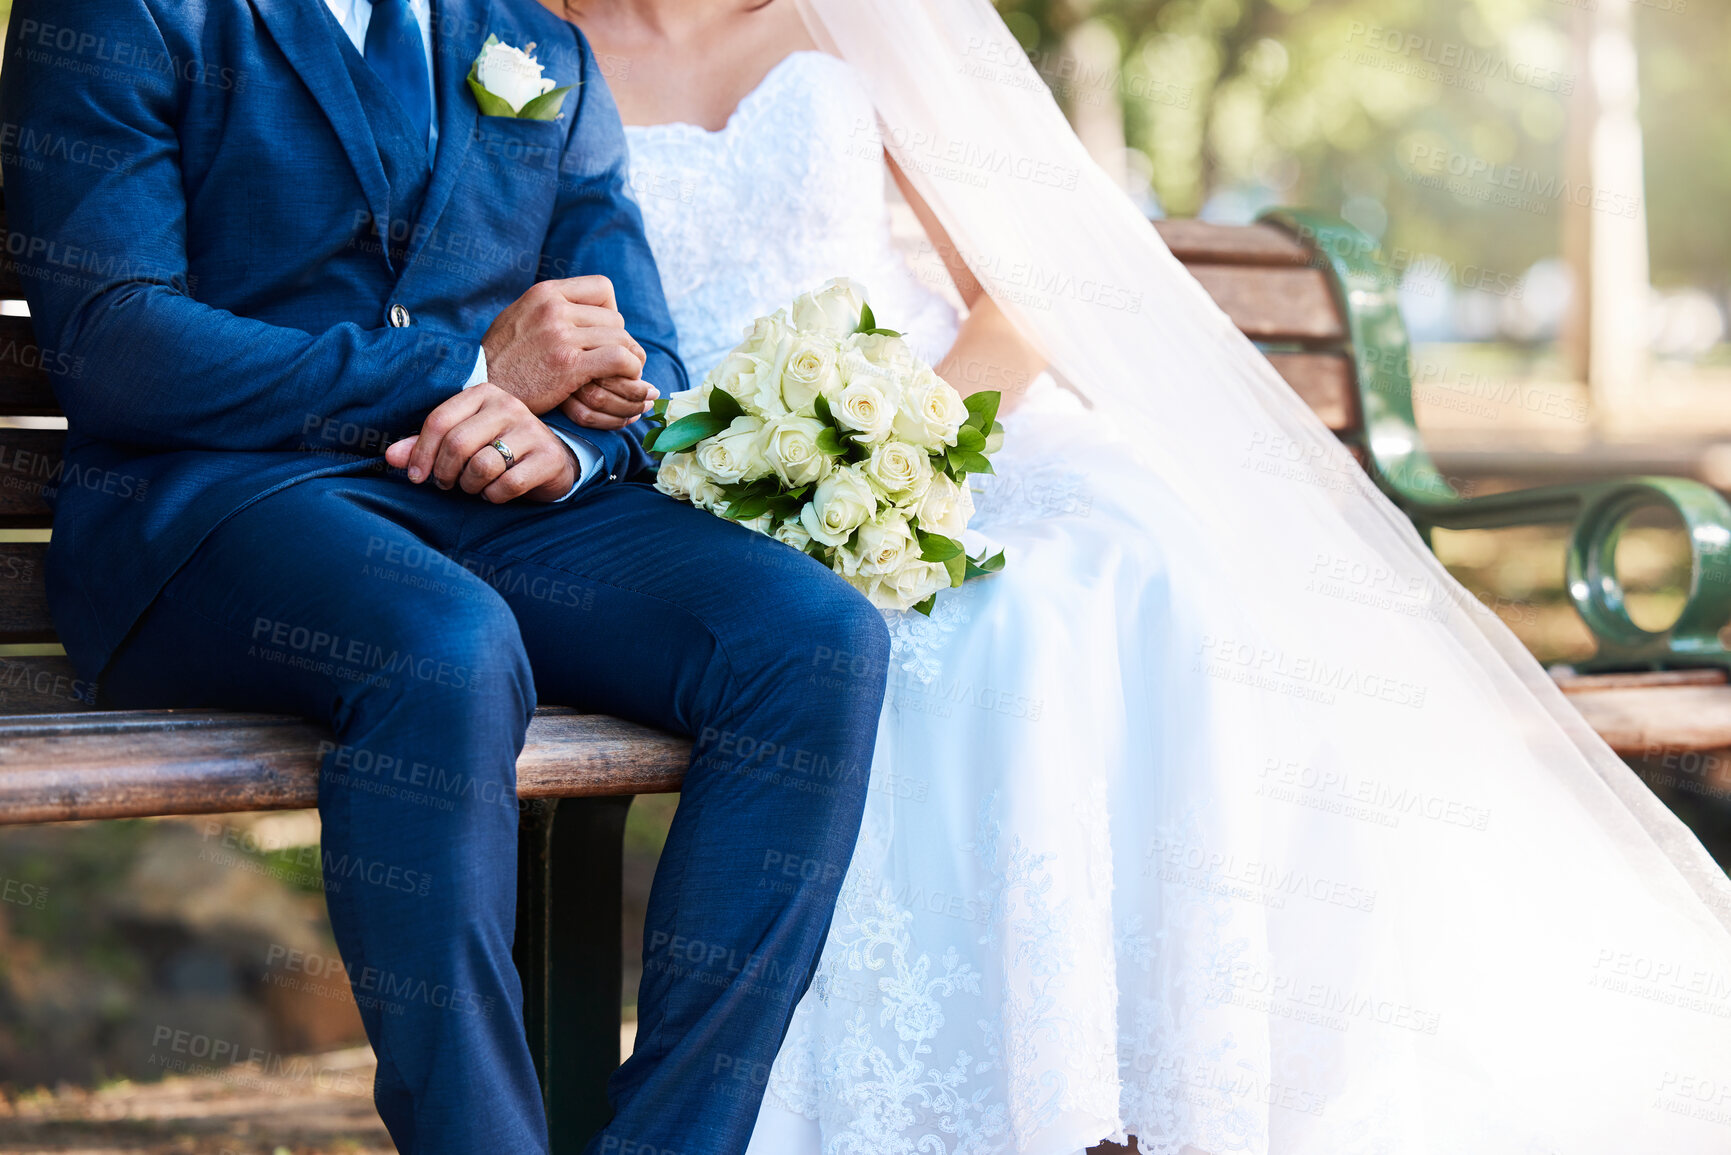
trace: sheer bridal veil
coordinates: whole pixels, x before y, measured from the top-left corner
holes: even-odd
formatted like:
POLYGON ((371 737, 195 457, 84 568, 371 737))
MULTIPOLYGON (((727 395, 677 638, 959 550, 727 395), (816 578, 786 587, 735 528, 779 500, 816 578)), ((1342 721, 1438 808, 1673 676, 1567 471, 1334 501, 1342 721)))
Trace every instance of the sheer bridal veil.
MULTIPOLYGON (((982 283, 1025 334, 1110 423, 1147 475, 1179 499, 1190 555, 1170 558, 1173 601, 1190 618, 1172 676, 1208 680, 1209 709, 1190 719, 1171 814, 1115 815, 1166 886, 1154 982, 1181 985, 1152 1058, 1119 1054, 1129 1129, 1155 1128, 1135 1116, 1139 1080, 1189 1080, 1193 1113, 1247 1112, 1244 1147, 1176 1118, 1158 1126, 1204 1150, 1455 1152, 1731 1150, 1731 886, 1695 839, 1590 729, 1501 621, 1452 580, 1402 515, 1171 254, 1128 198, 1094 164, 988 0, 798 0, 819 44, 854 67, 881 119, 860 132, 894 156, 982 283), (1225 1040, 1253 1089, 1198 1075, 1225 1040), (1375 575, 1363 599, 1316 579, 1331 572, 1375 575), (1682 1087, 1717 1086, 1716 1125, 1682 1087), (1321 1095, 1325 1110, 1295 1109, 1292 1088, 1321 1095), (1317 901, 1272 902, 1280 885, 1317 901)), ((1121 1000, 1136 983, 1119 963, 1121 1000)))

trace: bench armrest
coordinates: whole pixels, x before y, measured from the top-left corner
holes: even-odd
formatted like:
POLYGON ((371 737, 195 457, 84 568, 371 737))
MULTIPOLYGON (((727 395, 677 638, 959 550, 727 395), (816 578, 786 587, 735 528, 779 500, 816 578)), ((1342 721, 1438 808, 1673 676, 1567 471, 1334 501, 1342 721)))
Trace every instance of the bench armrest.
POLYGON ((1638 477, 1604 482, 1554 486, 1421 505, 1407 509, 1421 529, 1492 529, 1524 525, 1572 523, 1566 557, 1566 592, 1598 642, 1598 653, 1578 668, 1593 669, 1695 665, 1731 667, 1731 655, 1720 642, 1718 632, 1731 618, 1731 505, 1715 490, 1694 480, 1670 477, 1638 477), (1653 508, 1669 510, 1683 525, 1692 555, 1686 600, 1675 622, 1661 630, 1645 630, 1630 618, 1615 567, 1615 554, 1622 530, 1632 513, 1653 508))
POLYGON ((1398 301, 1398 279, 1382 261, 1375 241, 1349 224, 1322 213, 1281 208, 1260 218, 1289 232, 1309 248, 1313 265, 1328 273, 1348 329, 1346 353, 1353 359, 1364 422, 1361 442, 1370 476, 1428 538, 1430 528, 1465 529, 1572 523, 1566 563, 1566 588, 1572 603, 1598 642, 1598 654, 1581 669, 1713 666, 1731 669, 1731 653, 1719 641, 1718 632, 1731 618, 1731 505, 1712 488, 1686 478, 1648 477, 1534 489, 1477 497, 1463 496, 1426 453, 1413 414, 1408 340, 1398 301), (1692 560, 1687 598, 1678 619, 1664 630, 1647 631, 1630 619, 1613 561, 1620 534, 1632 512, 1667 507, 1684 523, 1692 560))

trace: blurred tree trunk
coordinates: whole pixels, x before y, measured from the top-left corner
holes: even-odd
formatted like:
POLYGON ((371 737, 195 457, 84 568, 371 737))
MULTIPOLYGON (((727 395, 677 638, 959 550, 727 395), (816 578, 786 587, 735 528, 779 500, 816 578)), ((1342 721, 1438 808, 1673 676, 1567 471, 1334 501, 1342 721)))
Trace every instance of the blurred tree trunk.
POLYGON ((1573 72, 1577 83, 1570 103, 1565 162, 1564 256, 1573 276, 1574 293, 1562 342, 1570 374, 1588 383, 1597 420, 1602 428, 1639 404, 1648 366, 1650 283, 1641 131, 1637 115, 1637 68, 1632 33, 1632 0, 1600 0, 1574 10, 1573 72))
POLYGON ((1122 187, 1127 187, 1126 136, 1120 86, 1122 49, 1115 33, 1101 20, 1091 19, 1078 23, 1063 38, 1061 75, 1072 79, 1060 81, 1070 122, 1092 158, 1122 187))

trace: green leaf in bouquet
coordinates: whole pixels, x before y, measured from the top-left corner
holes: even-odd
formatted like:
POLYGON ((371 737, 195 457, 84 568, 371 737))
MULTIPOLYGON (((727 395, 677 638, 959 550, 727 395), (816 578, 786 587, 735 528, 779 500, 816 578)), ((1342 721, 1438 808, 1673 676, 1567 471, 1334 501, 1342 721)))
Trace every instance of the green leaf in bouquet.
POLYGON ((949 562, 952 558, 964 556, 964 547, 960 542, 948 537, 915 529, 916 538, 921 548, 921 560, 931 562, 949 562))
POLYGON ((868 333, 877 328, 875 317, 869 303, 862 303, 861 317, 855 332, 868 333))
POLYGON ((728 516, 733 520, 740 521, 750 520, 770 511, 771 498, 761 494, 753 494, 740 498, 737 502, 730 505, 728 516))
POLYGON ((657 441, 660 435, 665 429, 665 425, 651 425, 643 437, 643 445, 646 451, 653 452, 657 441))
POLYGON ((561 114, 565 97, 576 85, 566 85, 546 92, 527 101, 516 114, 519 119, 542 121, 556 121, 561 114))
POLYGON ((944 560, 944 564, 949 574, 951 587, 954 588, 962 585, 966 577, 967 559, 965 555, 958 550, 957 554, 944 560))
POLYGON ((837 457, 845 455, 848 449, 848 444, 844 442, 841 434, 832 426, 824 428, 817 438, 815 443, 820 452, 832 457, 837 457))
POLYGON ((935 605, 936 595, 935 593, 923 601, 912 607, 915 611, 927 616, 930 616, 935 605))
POLYGON ((745 415, 744 408, 737 399, 723 389, 717 388, 711 390, 709 413, 719 416, 724 416, 729 424, 735 418, 745 415))
POLYGON ((659 419, 665 419, 667 409, 670 403, 670 398, 666 397, 662 397, 653 402, 651 412, 652 416, 659 419))
POLYGON ((988 458, 976 451, 967 451, 956 449, 951 451, 950 457, 960 470, 966 473, 994 473, 993 468, 988 458))
POLYGON ((701 412, 688 415, 661 430, 655 444, 656 451, 665 454, 685 451, 705 439, 727 429, 733 419, 711 412, 701 412))
POLYGON ((998 573, 1004 568, 1005 562, 1004 552, 1000 550, 996 555, 984 556, 978 559, 969 558, 964 578, 969 579, 998 573))
POLYGON ((986 444, 986 436, 979 429, 969 426, 964 426, 958 431, 956 449, 963 452, 981 453, 984 449, 986 444))
POLYGON ((993 430, 1001 403, 1001 391, 984 390, 969 394, 963 401, 969 413, 965 426, 978 430, 984 435, 989 433, 993 430))

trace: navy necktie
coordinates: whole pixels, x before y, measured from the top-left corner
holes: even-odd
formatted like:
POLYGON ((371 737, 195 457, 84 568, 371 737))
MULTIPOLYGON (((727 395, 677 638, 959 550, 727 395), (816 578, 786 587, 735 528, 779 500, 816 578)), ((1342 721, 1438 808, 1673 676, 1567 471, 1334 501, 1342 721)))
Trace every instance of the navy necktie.
POLYGON ((422 144, 427 144, 431 125, 431 88, 424 45, 419 25, 408 0, 374 0, 371 17, 364 40, 364 57, 397 99, 415 129, 422 144))

